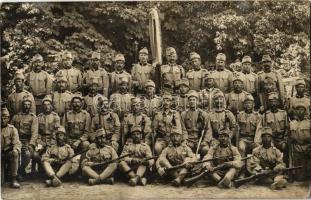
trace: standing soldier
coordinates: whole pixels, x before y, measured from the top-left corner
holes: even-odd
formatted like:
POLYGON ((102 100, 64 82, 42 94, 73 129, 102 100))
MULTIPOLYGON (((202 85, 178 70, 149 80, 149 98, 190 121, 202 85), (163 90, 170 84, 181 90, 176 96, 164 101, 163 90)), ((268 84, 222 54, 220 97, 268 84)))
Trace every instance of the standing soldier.
POLYGON ((290 162, 292 162, 294 167, 301 165, 305 165, 305 167, 296 171, 294 176, 296 181, 310 180, 311 176, 311 146, 310 123, 310 119, 305 119, 305 114, 307 111, 307 107, 304 103, 299 103, 293 108, 295 113, 296 118, 290 122, 290 138, 292 146, 290 146, 291 151, 290 154, 290 162))
MULTIPOLYGON (((200 91, 199 96, 199 104, 201 109, 208 112, 211 112, 213 108, 213 101, 212 103, 213 98, 216 93, 220 93, 224 96, 220 89, 216 88, 215 85, 214 76, 213 78, 212 74, 206 74, 204 84, 205 82, 204 89, 200 91)), ((226 105, 225 106, 226 108, 226 105)))
POLYGON ((81 89, 83 78, 82 80, 82 75, 80 70, 72 66, 73 62, 73 57, 71 52, 67 51, 63 51, 62 54, 62 66, 64 68, 59 71, 66 77, 68 85, 68 90, 73 93, 74 93, 81 89))
POLYGON ((191 52, 190 55, 190 59, 193 66, 193 68, 189 70, 186 74, 186 77, 189 81, 190 85, 190 89, 193 90, 199 91, 203 88, 204 84, 204 78, 208 71, 205 69, 201 67, 201 59, 200 55, 195 52, 191 52))
POLYGON ((106 137, 106 133, 102 128, 101 131, 97 131, 96 134, 95 141, 96 142, 91 144, 89 150, 87 151, 85 159, 81 162, 83 174, 88 178, 89 178, 88 181, 89 185, 93 185, 101 183, 113 184, 114 182, 113 174, 117 168, 117 163, 113 162, 108 164, 109 165, 97 165, 95 164, 100 164, 103 162, 110 161, 118 158, 118 156, 115 150, 111 146, 107 145, 106 137))
POLYGON ((166 50, 166 55, 168 63, 167 65, 162 65, 160 69, 161 69, 161 84, 163 91, 169 91, 172 93, 177 85, 177 83, 181 78, 185 76, 185 74, 184 70, 181 65, 177 65, 176 63, 177 59, 177 54, 175 49, 171 47, 168 47, 166 50))
MULTIPOLYGON (((253 175, 259 173, 263 173, 266 171, 272 170, 276 171, 281 170, 285 168, 285 164, 283 161, 283 155, 280 150, 273 146, 272 139, 272 130, 268 127, 264 127, 262 131, 261 139, 263 144, 253 150, 252 154, 253 156, 247 166, 248 172, 253 175)), ((263 177, 256 182, 260 183, 271 184, 271 189, 280 189, 286 186, 287 182, 285 178, 282 174, 279 173, 270 177, 263 177)))
POLYGON ((124 81, 128 83, 128 88, 130 92, 132 88, 132 78, 130 74, 124 70, 125 64, 125 58, 123 54, 117 54, 115 57, 115 71, 110 74, 110 94, 117 92, 120 88, 119 87, 121 82, 125 82, 124 81))
POLYGON ((209 147, 209 143, 212 139, 211 130, 208 125, 208 118, 205 112, 197 107, 198 97, 198 93, 194 90, 190 90, 187 96, 188 96, 189 107, 190 108, 185 111, 182 112, 181 117, 181 121, 183 134, 187 140, 187 145, 193 150, 191 151, 201 154, 203 157, 208 151, 209 147))
POLYGON ((63 121, 62 123, 66 129, 67 137, 68 144, 75 150, 79 149, 83 151, 84 151, 88 148, 89 144, 88 140, 90 132, 90 126, 91 120, 90 115, 87 111, 83 110, 82 109, 82 103, 83 99, 81 95, 77 94, 78 95, 73 96, 71 100, 71 104, 72 110, 71 110, 67 112, 62 120, 63 121))
POLYGON ((220 89, 222 92, 226 93, 230 92, 231 87, 232 77, 233 76, 231 71, 226 69, 225 67, 226 63, 226 55, 222 53, 218 53, 218 54, 216 57, 216 70, 212 75, 214 78, 215 83, 216 87, 220 89))
POLYGON ((17 130, 13 125, 9 124, 10 116, 10 114, 7 108, 2 108, 1 111, 1 183, 5 182, 4 181, 5 172, 7 172, 7 168, 6 164, 10 165, 11 185, 13 188, 17 188, 21 187, 17 180, 18 165, 20 153, 21 153, 21 143, 19 139, 18 131, 17 130))
POLYGON ((263 93, 262 92, 259 96, 260 104, 260 110, 258 110, 262 113, 268 109, 268 100, 269 94, 273 92, 277 92, 276 86, 275 83, 272 78, 268 77, 266 77, 263 83, 264 84, 263 93))
POLYGON ((152 80, 148 80, 145 84, 145 95, 142 97, 141 97, 143 101, 143 109, 145 114, 151 119, 152 119, 155 113, 160 109, 161 103, 161 97, 155 95, 155 84, 152 80))
POLYGON ((12 92, 8 97, 8 109, 10 112, 12 116, 22 111, 22 102, 24 97, 27 96, 30 98, 32 103, 30 104, 32 105, 31 110, 32 113, 36 113, 36 106, 34 98, 32 94, 28 91, 24 89, 24 80, 25 78, 22 72, 16 72, 14 76, 14 79, 15 91, 12 92))
POLYGON ((144 186, 147 184, 147 180, 144 176, 147 169, 147 167, 151 167, 154 163, 154 159, 146 160, 147 159, 152 157, 152 153, 150 148, 148 144, 144 143, 142 139, 142 129, 139 127, 133 127, 131 131, 131 137, 133 142, 129 143, 125 145, 121 154, 121 156, 128 154, 132 155, 125 158, 120 162, 119 166, 121 171, 127 174, 127 175, 130 179, 129 181, 129 185, 134 186, 138 184, 144 186))
POLYGON ((133 81, 133 86, 135 93, 134 91, 135 95, 137 93, 142 94, 147 80, 151 80, 154 79, 155 69, 149 62, 148 64, 148 51, 146 47, 139 51, 139 63, 133 65, 131 72, 132 77, 133 81))
POLYGON ((74 152, 70 145, 66 144, 66 132, 64 127, 62 126, 61 126, 56 129, 56 144, 52 145, 53 146, 48 147, 46 151, 42 157, 42 164, 46 174, 49 177, 45 182, 48 187, 51 186, 57 187, 61 185, 61 178, 68 173, 72 165, 71 157, 74 156, 74 152))
POLYGON ((239 171, 243 165, 241 161, 241 156, 237 148, 230 143, 230 137, 233 133, 227 128, 219 130, 219 144, 210 148, 207 155, 202 159, 211 159, 221 157, 225 157, 223 158, 212 161, 203 163, 203 167, 210 171, 210 175, 213 180, 217 183, 220 188, 232 188, 232 180, 238 175, 239 171), (214 167, 220 168, 218 170, 214 170, 214 167))
POLYGON ((28 75, 26 79, 26 81, 29 86, 31 91, 35 98, 36 108, 36 110, 38 114, 42 112, 42 107, 41 102, 43 98, 47 95, 51 93, 52 89, 52 81, 50 77, 46 71, 42 70, 42 68, 44 65, 43 58, 40 54, 36 54, 32 59, 31 66, 32 64, 32 70, 28 75))
POLYGON ((188 93, 190 89, 189 84, 189 80, 187 78, 183 78, 179 81, 178 82, 178 87, 179 95, 176 95, 177 100, 177 106, 176 104, 177 111, 181 112, 186 110, 188 105, 188 100, 187 93, 188 93))
POLYGON ((30 109, 32 105, 32 99, 28 96, 24 96, 24 98, 22 102, 22 111, 19 113, 13 116, 12 121, 12 125, 13 125, 17 128, 19 135, 20 141, 22 142, 21 157, 20 175, 24 176, 26 175, 26 171, 25 170, 28 165, 34 154, 37 139, 38 135, 38 119, 36 115, 30 111, 30 109))
POLYGON ((263 55, 261 63, 262 63, 263 67, 263 71, 259 72, 258 75, 258 86, 257 84, 258 93, 259 95, 263 95, 264 91, 264 81, 266 77, 270 77, 272 79, 282 101, 284 100, 284 88, 280 74, 279 74, 275 71, 272 70, 272 61, 270 56, 268 55, 263 55))
POLYGON ((155 116, 154 117, 152 127, 153 125, 153 130, 154 136, 152 140, 153 145, 152 146, 153 150, 156 155, 160 155, 160 154, 164 148, 168 146, 169 142, 169 138, 172 131, 173 126, 177 128, 180 132, 182 132, 181 119, 180 114, 176 111, 171 109, 171 105, 172 97, 170 94, 164 94, 162 98, 162 111, 157 112, 155 116))
POLYGON ((89 82, 88 89, 89 93, 85 96, 84 97, 84 102, 86 107, 85 111, 86 110, 90 115, 92 119, 96 114, 97 112, 96 103, 98 99, 98 98, 102 98, 104 97, 100 94, 98 92, 99 83, 97 78, 91 78, 91 79, 89 82))
POLYGON ((109 77, 107 71, 103 68, 101 68, 100 57, 100 53, 97 52, 93 52, 91 58, 91 68, 84 73, 83 76, 83 83, 84 83, 86 87, 94 83, 94 80, 92 79, 98 79, 95 81, 99 84, 98 85, 96 93, 98 92, 99 93, 107 97, 108 97, 109 79, 109 77))
MULTIPOLYGON (((112 146, 117 152, 119 147, 120 133, 120 127, 121 127, 119 118, 117 114, 113 112, 109 109, 109 102, 107 98, 103 97, 103 99, 102 100, 98 100, 99 102, 98 106, 99 112, 92 118, 91 125, 91 132, 92 134, 96 132, 96 131, 100 129, 104 129, 106 133, 106 137, 111 147, 112 146)), ((95 137, 91 137, 90 141, 93 142, 95 141, 95 137)))
POLYGON ((130 134, 132 131, 131 129, 135 127, 140 127, 141 129, 143 142, 148 144, 149 146, 151 143, 151 136, 152 132, 151 125, 151 121, 149 117, 141 112, 142 111, 141 106, 141 100, 138 98, 133 98, 131 102, 132 113, 130 113, 124 118, 123 123, 124 121, 122 128, 122 137, 121 142, 122 146, 128 142, 132 142, 130 134))
POLYGON ((242 60, 242 69, 244 74, 244 90, 249 93, 253 95, 254 98, 256 98, 257 87, 257 83, 258 79, 257 74, 256 75, 253 71, 252 73, 252 61, 250 56, 244 56, 242 60))
POLYGON ((196 160, 196 158, 194 154, 190 148, 184 143, 182 139, 182 135, 180 129, 173 127, 171 131, 170 138, 171 143, 163 150, 158 159, 156 162, 156 167, 158 172, 160 176, 164 176, 166 173, 165 169, 177 165, 185 163, 186 165, 185 167, 174 170, 166 174, 170 176, 175 179, 172 181, 172 185, 177 187, 181 185, 183 180, 186 175, 188 171, 188 168, 190 168, 193 166, 189 163, 196 160))

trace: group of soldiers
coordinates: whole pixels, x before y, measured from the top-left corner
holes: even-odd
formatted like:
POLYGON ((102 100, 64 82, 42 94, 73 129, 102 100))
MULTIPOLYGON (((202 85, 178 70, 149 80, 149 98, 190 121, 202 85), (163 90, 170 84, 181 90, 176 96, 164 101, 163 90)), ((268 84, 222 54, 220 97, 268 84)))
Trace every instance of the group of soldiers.
POLYGON ((272 68, 273 61, 269 55, 263 55, 261 65, 263 71, 257 72, 253 67, 251 57, 244 56, 239 66, 233 69, 227 66, 225 54, 219 53, 216 58, 214 67, 204 67, 201 63, 200 55, 194 52, 190 54, 191 65, 186 70, 176 63, 177 55, 175 48, 169 47, 166 51, 167 65, 156 66, 148 63, 149 55, 147 48, 139 50, 139 63, 133 65, 129 74, 125 69, 125 57, 121 54, 116 55, 114 61, 115 70, 109 73, 101 65, 100 53, 94 51, 91 55, 89 65, 83 72, 73 66, 73 55, 68 51, 63 51, 59 69, 54 75, 45 71, 43 57, 37 53, 30 62, 31 71, 25 72, 17 71, 14 77, 14 89, 1 109, 1 180, 10 179, 12 188, 20 188, 19 181, 44 172, 47 186, 58 187, 66 176, 76 177, 81 175, 86 178, 89 185, 114 183, 115 172, 126 178, 131 186, 145 185, 152 180, 153 175, 172 181, 172 185, 178 186, 192 182, 197 175, 223 188, 229 188, 235 185, 235 180, 256 176, 255 183, 270 183, 272 188, 279 189, 286 187, 288 177, 297 181, 310 179, 311 167, 310 102, 305 81, 298 76, 289 84, 282 81, 290 68, 281 73, 272 68))

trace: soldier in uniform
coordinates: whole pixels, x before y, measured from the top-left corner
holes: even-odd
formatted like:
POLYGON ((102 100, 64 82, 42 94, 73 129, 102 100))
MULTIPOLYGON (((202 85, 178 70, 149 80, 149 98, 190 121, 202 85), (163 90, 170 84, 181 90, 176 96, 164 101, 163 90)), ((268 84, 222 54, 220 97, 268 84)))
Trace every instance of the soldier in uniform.
POLYGON ((92 118, 96 115, 97 111, 96 105, 98 98, 104 98, 103 95, 99 94, 98 91, 99 83, 97 78, 95 77, 96 78, 91 78, 89 82, 89 93, 85 96, 84 97, 84 101, 86 108, 85 110, 90 114, 91 118, 92 118))
POLYGON ((145 114, 140 111, 142 111, 141 106, 141 100, 138 98, 133 98, 131 102, 131 104, 132 112, 130 113, 124 118, 122 126, 122 140, 121 142, 122 146, 126 143, 131 141, 132 143, 130 134, 132 131, 131 129, 135 127, 140 127, 142 131, 142 138, 143 142, 148 144, 149 146, 151 143, 151 136, 152 132, 151 125, 151 121, 149 117, 145 114))
POLYGON ((72 93, 67 90, 66 91, 68 80, 67 82, 67 78, 60 72, 61 73, 56 74, 56 79, 57 83, 56 87, 56 91, 52 93, 52 97, 53 105, 54 108, 56 113, 62 118, 63 118, 65 113, 70 110, 70 104, 72 97, 72 93))
POLYGON ((68 85, 68 90, 73 93, 74 93, 81 89, 83 78, 80 70, 72 66, 73 62, 73 57, 72 53, 68 51, 64 51, 63 53, 62 51, 62 62, 61 62, 63 69, 60 70, 59 72, 60 72, 66 77, 68 85))
POLYGON ((25 96, 29 96, 32 102, 31 112, 34 113, 36 113, 36 106, 34 98, 32 94, 28 91, 24 89, 24 82, 25 78, 22 72, 16 72, 14 76, 14 79, 15 91, 12 92, 8 97, 8 109, 12 116, 22 111, 22 101, 25 96))
POLYGON ((29 96, 24 96, 24 98, 22 102, 22 111, 19 113, 13 116, 11 123, 17 128, 19 135, 20 141, 22 142, 21 157, 20 175, 23 176, 27 175, 25 170, 28 165, 30 162, 34 154, 37 139, 38 135, 38 119, 36 115, 30 111, 30 109, 32 105, 32 100, 29 96))
POLYGON ((84 83, 86 87, 91 85, 95 82, 94 81, 93 79, 97 79, 98 85, 96 93, 98 92, 99 93, 107 97, 108 97, 109 79, 109 77, 107 71, 103 68, 100 67, 100 53, 96 52, 93 52, 91 56, 91 68, 84 73, 83 76, 83 83, 84 83))
POLYGON ((28 75, 26 79, 26 82, 29 86, 30 90, 34 96, 36 105, 36 110, 38 114, 42 112, 42 107, 41 102, 43 98, 47 95, 51 93, 52 89, 52 80, 51 80, 49 75, 46 71, 42 70, 43 65, 44 65, 43 61, 43 57, 39 54, 36 54, 32 59, 31 66, 32 64, 32 70, 28 75))
POLYGON ((200 55, 195 52, 191 52, 190 55, 190 59, 193 66, 193 68, 189 70, 186 74, 186 77, 189 81, 191 91, 192 90, 200 91, 203 88, 204 84, 204 78, 208 71, 205 69, 201 67, 201 59, 200 55))
POLYGON ((237 115, 239 111, 243 110, 243 103, 246 98, 246 97, 250 94, 243 90, 243 82, 244 82, 243 78, 239 77, 234 77, 233 80, 233 91, 229 93, 226 95, 227 105, 228 110, 229 110, 235 115, 237 115))
POLYGON ((145 84, 145 95, 141 97, 143 102, 143 108, 144 112, 150 119, 153 118, 154 114, 160 109, 161 103, 161 97, 155 95, 155 83, 151 80, 147 80, 145 84))
POLYGON ((46 174, 48 178, 45 182, 48 187, 51 186, 57 187, 61 185, 61 178, 68 173, 72 165, 71 157, 74 156, 74 152, 70 145, 66 144, 66 132, 64 127, 62 126, 61 126, 56 129, 56 143, 51 146, 47 148, 46 152, 43 154, 42 159, 42 164, 46 174))
POLYGON ((225 157, 223 158, 212 161, 203 163, 203 167, 210 171, 210 175, 213 181, 217 183, 218 187, 223 188, 231 188, 233 184, 232 185, 232 180, 237 176, 243 164, 241 161, 241 156, 237 148, 230 143, 230 137, 232 133, 229 129, 225 128, 219 130, 219 144, 210 148, 207 155, 202 159, 210 159, 220 157, 225 157), (214 167, 219 167, 219 170, 214 170, 214 167))
POLYGON ((305 93, 307 92, 306 89, 305 81, 302 79, 300 78, 296 80, 295 87, 296 91, 296 95, 292 95, 292 97, 290 97, 287 103, 286 107, 288 110, 289 117, 292 119, 295 119, 293 108, 296 107, 297 104, 304 104, 306 107, 306 113, 305 113, 308 118, 310 118, 310 99, 305 93))
POLYGON ((90 114, 86 111, 82 109, 82 103, 83 99, 81 95, 77 94, 71 98, 71 104, 72 110, 71 110, 67 112, 62 120, 62 124, 63 124, 66 130, 68 144, 75 150, 80 149, 83 151, 87 149, 89 145, 89 141, 88 140, 90 132, 91 119, 90 114))
MULTIPOLYGON (((261 136, 262 140, 262 144, 253 150, 252 154, 253 156, 250 160, 247 165, 247 169, 250 174, 264 173, 269 170, 273 170, 276 171, 281 170, 286 167, 283 161, 283 155, 280 150, 273 146, 272 137, 272 130, 268 127, 264 127, 262 131, 262 135, 261 136)), ((271 188, 276 189, 280 189, 286 186, 287 182, 285 178, 281 173, 277 173, 277 174, 270 177, 263 177, 256 182, 258 183, 271 184, 271 188)))
POLYGON ((167 65, 163 65, 160 67, 161 73, 161 84, 163 91, 167 91, 172 93, 177 85, 177 83, 181 78, 185 76, 185 74, 184 70, 181 65, 177 65, 176 63, 177 59, 177 54, 175 49, 171 47, 168 47, 166 50, 166 55, 168 62, 168 64, 167 65))
POLYGON ((250 56, 244 56, 242 60, 242 69, 244 74, 244 90, 249 93, 253 95, 254 99, 256 96, 257 88, 257 84, 258 78, 256 73, 252 72, 252 60, 250 56))
POLYGON ((200 145, 198 153, 199 153, 203 156, 208 153, 209 146, 209 142, 210 142, 212 138, 211 129, 209 129, 208 118, 207 114, 202 110, 197 107, 198 97, 198 93, 194 90, 190 90, 188 94, 189 109, 186 109, 188 110, 182 112, 181 117, 181 121, 183 134, 185 138, 186 140, 187 138, 187 145, 191 148, 194 153, 198 147, 199 141, 202 134, 204 134, 204 139, 200 145))
POLYGON ((232 80, 232 76, 233 76, 231 71, 225 68, 226 62, 226 55, 222 53, 218 53, 218 54, 216 57, 216 70, 212 75, 214 78, 215 83, 216 87, 220 89, 222 92, 226 93, 230 92, 232 80))
MULTIPOLYGON (((201 109, 208 112, 211 112, 213 108, 213 101, 212 103, 213 98, 216 93, 222 93, 224 97, 224 95, 220 89, 215 87, 215 83, 214 78, 211 73, 205 75, 205 79, 204 84, 205 82, 204 89, 201 90, 199 94, 199 104, 201 109)), ((226 105, 225 106, 226 108, 226 105)))
POLYGON ((295 180, 300 181, 306 180, 310 180, 311 176, 311 146, 310 123, 310 119, 305 118, 305 114, 307 111, 307 106, 303 103, 299 103, 295 105, 294 110, 296 118, 290 122, 290 135, 289 135, 291 142, 292 146, 290 146, 291 151, 290 154, 290 160, 293 164, 295 166, 305 165, 305 167, 301 169, 296 170, 294 176, 295 180))
MULTIPOLYGON (((95 132, 99 129, 104 129, 106 133, 106 138, 111 146, 117 151, 118 151, 119 147, 120 134, 120 130, 121 126, 119 118, 117 114, 109 109, 109 102, 107 98, 103 97, 103 98, 98 106, 99 110, 98 115, 97 113, 93 119, 92 117, 91 126, 91 133, 95 135, 95 132)), ((95 141, 95 137, 91 137, 90 139, 91 143, 95 141)))
POLYGON ((106 134, 105 130, 100 128, 96 133, 95 143, 91 143, 89 150, 87 151, 85 159, 81 162, 82 167, 82 171, 84 175, 88 178, 89 185, 93 185, 102 183, 113 184, 114 182, 113 174, 117 168, 117 163, 113 162, 107 165, 95 165, 101 163, 113 160, 118 158, 116 151, 111 146, 107 145, 106 134))
POLYGON ((189 91, 190 90, 189 81, 187 78, 183 78, 177 83, 178 85, 178 89, 179 93, 180 94, 176 95, 177 105, 176 104, 177 111, 181 112, 187 109, 188 103, 188 99, 187 94, 189 91))
POLYGON ((266 77, 270 77, 273 81, 280 96, 280 98, 283 102, 284 98, 284 88, 280 74, 275 71, 272 70, 272 61, 270 56, 268 55, 263 55, 261 63, 262 63, 263 67, 263 71, 259 72, 258 73, 258 84, 257 86, 259 95, 263 95, 264 91, 264 81, 266 77))
POLYGON ((111 84, 110 90, 110 94, 112 94, 116 92, 121 89, 119 87, 121 82, 127 82, 129 91, 131 91, 132 87, 132 77, 129 73, 124 70, 125 64, 125 58, 123 54, 117 54, 115 57, 114 62, 115 60, 115 71, 110 74, 110 86, 111 84))
POLYGON ((277 92, 276 86, 275 83, 271 77, 266 77, 263 83, 264 85, 264 91, 259 96, 260 103, 260 107, 259 111, 262 113, 268 109, 268 100, 269 94, 273 92, 277 92))
POLYGON ((133 93, 138 93, 142 94, 144 89, 145 83, 146 85, 147 80, 151 80, 154 79, 155 69, 149 62, 148 64, 148 51, 146 47, 144 48, 142 48, 139 52, 139 63, 133 65, 131 72, 132 77, 133 81, 133 87, 135 92, 133 93))
POLYGON ((19 139, 18 131, 17 130, 13 125, 9 124, 10 116, 10 114, 7 108, 2 108, 1 111, 1 183, 5 182, 4 181, 5 172, 7 172, 7 166, 5 165, 9 164, 10 166, 11 186, 14 188, 20 188, 20 185, 17 180, 18 166, 19 158, 21 151, 21 143, 19 139))
POLYGON ((158 159, 156 162, 156 167, 158 172, 160 176, 168 175, 173 178, 172 185, 177 187, 181 185, 183 180, 186 175, 188 171, 188 169, 192 167, 192 164, 189 162, 192 162, 196 160, 196 158, 194 154, 190 148, 186 144, 182 142, 182 135, 180 129, 173 127, 171 131, 170 138, 171 143, 163 150, 158 159), (185 163, 186 165, 185 167, 171 171, 167 175, 165 169, 177 165, 182 164, 185 163))
POLYGON ((178 128, 176 129, 180 130, 180 133, 182 131, 181 120, 180 114, 176 111, 171 109, 171 105, 172 97, 170 94, 164 94, 162 97, 162 108, 163 110, 156 113, 154 117, 152 126, 153 128, 153 140, 154 146, 152 146, 153 150, 156 155, 160 155, 160 154, 164 148, 168 146, 169 142, 169 137, 171 133, 172 129, 173 126, 178 128))
POLYGON ((142 137, 142 131, 141 127, 133 127, 131 130, 131 134, 132 142, 126 144, 123 149, 121 156, 128 154, 132 154, 130 156, 126 157, 119 163, 119 167, 122 172, 126 173, 129 178, 130 178, 129 183, 129 185, 134 186, 138 184, 144 186, 147 184, 147 180, 144 176, 146 171, 148 167, 150 167, 154 164, 154 160, 153 159, 147 160, 148 158, 152 157, 152 153, 149 145, 143 142, 142 137))

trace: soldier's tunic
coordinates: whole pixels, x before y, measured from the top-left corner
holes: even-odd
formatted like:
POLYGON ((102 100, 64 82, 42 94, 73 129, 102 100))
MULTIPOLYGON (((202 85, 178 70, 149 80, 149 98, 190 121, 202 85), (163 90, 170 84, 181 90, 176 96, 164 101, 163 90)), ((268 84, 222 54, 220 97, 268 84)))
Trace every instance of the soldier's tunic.
POLYGON ((93 94, 89 94, 85 96, 84 97, 84 102, 86 107, 85 109, 90 115, 92 119, 97 113, 97 107, 96 107, 98 102, 98 98, 103 97, 101 94, 91 95, 93 94))
POLYGON ((143 139, 144 142, 148 144, 151 144, 151 135, 152 131, 151 126, 151 122, 150 118, 147 115, 143 114, 139 114, 137 115, 130 113, 124 118, 123 128, 124 142, 132 142, 132 139, 130 135, 131 132, 133 127, 140 127, 142 131, 143 139))
POLYGON ((54 139, 54 133, 60 125, 60 118, 56 112, 52 112, 48 114, 40 113, 38 116, 38 125, 39 123, 38 135, 37 144, 39 144, 43 146, 44 148, 50 146, 55 143, 54 139))
POLYGON ((23 92, 17 92, 15 91, 11 93, 8 97, 8 109, 10 113, 12 116, 22 111, 22 101, 25 96, 29 96, 32 102, 31 111, 32 113, 36 113, 36 106, 34 98, 32 94, 26 90, 21 91, 23 92))
POLYGON ((250 94, 244 91, 243 91, 240 93, 236 93, 233 91, 226 95, 227 104, 227 108, 230 110, 234 110, 239 111, 244 110, 244 103, 243 103, 246 98, 246 97, 250 94))
POLYGON ((205 75, 209 72, 205 69, 198 69, 200 70, 191 69, 186 73, 186 77, 189 81, 190 89, 193 90, 200 91, 204 85, 204 79, 205 75))
POLYGON ((137 63, 138 64, 134 64, 132 68, 131 73, 133 84, 134 85, 138 86, 139 90, 141 90, 143 89, 145 84, 147 80, 153 80, 154 78, 155 69, 151 64, 147 63, 146 65, 142 66, 141 64, 137 63))
POLYGON ((109 76, 106 70, 102 68, 101 68, 97 70, 93 70, 91 69, 86 71, 83 75, 83 82, 88 85, 90 84, 92 79, 96 78, 99 86, 98 91, 100 93, 107 97, 108 97, 108 92, 109 84, 109 76))
MULTIPOLYGON (((147 144, 142 142, 138 144, 130 143, 125 144, 125 145, 121 154, 121 156, 128 154, 131 154, 131 156, 126 157, 123 159, 126 163, 132 167, 137 168, 138 166, 139 165, 134 166, 136 165, 131 164, 131 162, 133 158, 144 159, 152 157, 152 154, 150 146, 147 144)), ((153 165, 154 161, 152 158, 151 160, 147 161, 149 162, 149 166, 153 165)))
POLYGON ((131 108, 131 99, 134 98, 134 95, 130 93, 123 93, 125 94, 119 93, 115 93, 110 96, 110 102, 111 106, 114 111, 114 112, 118 113, 119 117, 125 116, 124 115, 124 114, 130 112, 131 108))
POLYGON ((67 77, 68 83, 68 90, 74 93, 75 92, 81 87, 83 80, 82 75, 79 69, 73 67, 69 69, 62 69, 60 70, 61 74, 62 74, 67 77))
POLYGON ((296 106, 297 105, 301 104, 305 105, 307 109, 306 110, 306 115, 309 119, 310 113, 310 99, 309 97, 305 95, 302 97, 300 97, 296 95, 297 96, 290 97, 287 103, 287 104, 286 108, 288 109, 288 113, 291 115, 293 115, 290 117, 293 117, 294 113, 293 112, 295 111, 293 111, 296 106))
POLYGON ((55 108, 55 112, 61 117, 63 117, 65 113, 65 112, 70 110, 70 105, 72 97, 73 96, 71 92, 67 91, 66 91, 62 93, 55 91, 57 92, 53 92, 52 95, 53 107, 55 108))
POLYGON ((154 95, 154 96, 150 98, 146 96, 141 98, 143 102, 143 106, 144 110, 143 111, 150 119, 153 118, 154 114, 160 109, 162 104, 161 99, 162 101, 161 97, 154 95))
MULTIPOLYGON (((232 112, 228 110, 216 111, 216 110, 209 113, 209 116, 210 123, 211 125, 213 138, 218 139, 218 131, 223 128, 224 128, 226 124, 227 122, 228 123, 228 127, 232 130, 232 128, 235 128, 236 124, 236 120, 232 112), (226 116, 228 121, 226 122, 226 116)), ((232 136, 231 137, 232 139, 232 136)))
POLYGON ((223 92, 225 93, 230 92, 232 80, 233 78, 232 72, 226 69, 225 69, 221 71, 216 70, 215 72, 210 75, 213 77, 214 77, 215 85, 218 88, 223 92))
POLYGON ((291 121, 290 124, 290 129, 291 133, 290 135, 292 142, 292 149, 293 153, 292 158, 293 162, 293 166, 297 166, 304 165, 309 166, 302 169, 299 169, 293 173, 295 173, 295 179, 299 181, 303 180, 307 180, 307 177, 311 175, 311 144, 310 123, 310 119, 306 119, 301 121, 295 120, 291 121))
POLYGON ((244 75, 244 90, 249 93, 251 94, 255 94, 257 91, 257 85, 258 79, 257 74, 253 73, 255 72, 251 72, 249 73, 244 75))
POLYGON ((161 69, 162 84, 161 84, 163 88, 168 87, 169 87, 172 89, 174 89, 177 85, 178 81, 183 77, 185 76, 185 74, 184 70, 181 65, 173 64, 168 64, 166 65, 162 65, 160 69, 161 69))
POLYGON ((41 71, 37 73, 38 72, 31 71, 26 79, 28 84, 30 87, 32 92, 35 97, 42 97, 41 99, 46 95, 51 93, 52 89, 52 81, 48 73, 42 70, 41 71))
MULTIPOLYGON (((202 110, 209 112, 214 108, 213 104, 213 100, 214 94, 218 93, 222 93, 223 94, 220 89, 216 88, 208 88, 201 90, 199 93, 199 105, 202 110)), ((226 107, 226 105, 223 106, 226 107)))
POLYGON ((119 85, 122 81, 126 81, 128 84, 129 91, 132 87, 132 78, 131 74, 130 74, 124 70, 120 72, 119 71, 115 71, 110 74, 110 90, 111 88, 110 94, 114 93, 118 91, 118 87, 119 85))

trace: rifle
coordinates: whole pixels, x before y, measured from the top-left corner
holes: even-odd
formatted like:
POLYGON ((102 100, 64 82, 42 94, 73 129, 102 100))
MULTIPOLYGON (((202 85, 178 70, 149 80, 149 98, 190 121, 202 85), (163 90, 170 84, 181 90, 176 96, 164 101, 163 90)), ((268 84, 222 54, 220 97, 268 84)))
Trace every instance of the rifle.
POLYGON ((237 128, 236 133, 236 138, 235 136, 236 142, 236 147, 239 147, 240 133, 240 128, 239 124, 238 119, 239 110, 238 109, 236 116, 235 115, 236 119, 236 130, 237 128))
MULTIPOLYGON (((261 178, 262 177, 269 176, 275 173, 279 173, 277 171, 273 170, 269 170, 268 172, 264 172, 252 175, 248 177, 241 179, 235 180, 233 181, 236 188, 240 187, 242 185, 255 179, 261 178)), ((298 169, 305 167, 305 165, 301 165, 303 166, 292 167, 281 169, 279 170, 282 172, 290 171, 298 169)))
POLYGON ((130 154, 126 154, 115 159, 114 159, 107 161, 93 164, 92 166, 109 165, 108 164, 116 162, 124 158, 132 155, 132 153, 128 153, 130 154))
MULTIPOLYGON (((215 167, 214 167, 212 171, 208 170, 207 169, 202 172, 199 174, 190 178, 184 180, 184 183, 187 184, 191 185, 192 184, 197 181, 202 177, 206 175, 204 174, 208 174, 221 169, 223 168, 222 164, 219 165, 215 167)), ((254 156, 249 156, 247 157, 241 158, 240 161, 243 161, 248 159, 254 156)), ((233 158, 230 156, 229 156, 229 157, 233 158)))

